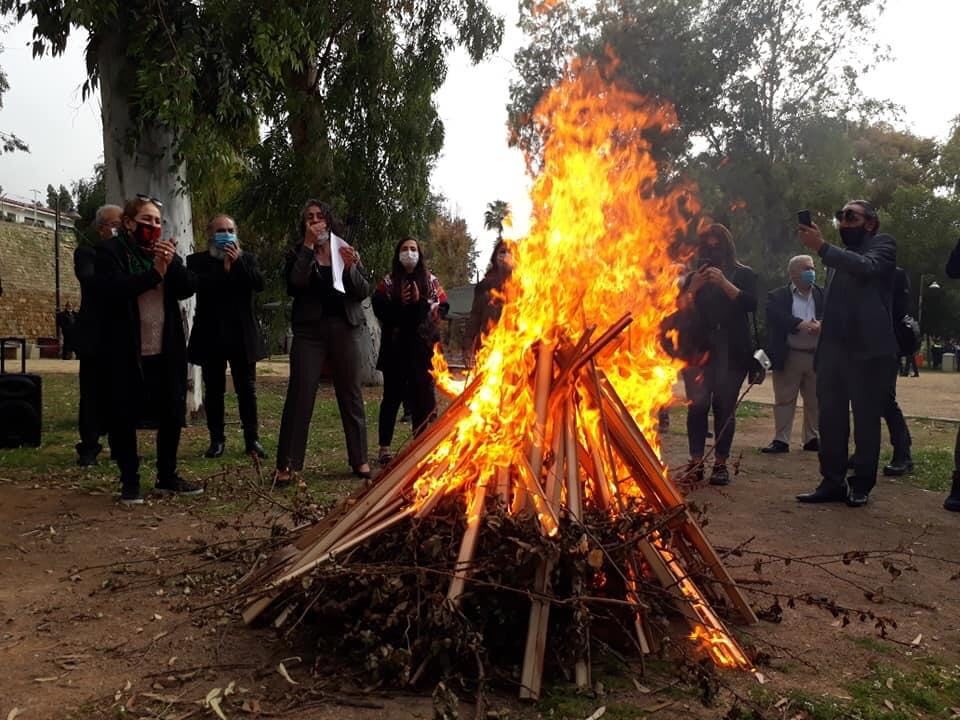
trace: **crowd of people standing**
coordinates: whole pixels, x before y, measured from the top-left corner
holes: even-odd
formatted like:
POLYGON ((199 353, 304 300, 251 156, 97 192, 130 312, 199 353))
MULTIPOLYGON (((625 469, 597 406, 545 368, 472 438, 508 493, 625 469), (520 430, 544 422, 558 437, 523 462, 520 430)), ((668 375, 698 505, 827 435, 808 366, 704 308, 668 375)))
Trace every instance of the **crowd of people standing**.
MULTIPOLYGON (((881 418, 887 422, 894 455, 882 472, 893 477, 913 471, 911 437, 895 393, 902 358, 915 352, 908 309, 909 283, 906 272, 896 266, 896 240, 880 231, 879 215, 868 201, 853 200, 835 214, 840 244, 829 243, 815 223, 801 222, 797 236, 812 254, 798 254, 786 264, 787 284, 769 291, 765 303, 767 339, 762 348, 757 331, 758 276, 738 259, 733 234, 721 223, 704 224, 681 278, 677 312, 664 323, 665 347, 686 362, 682 375, 687 400, 688 482, 702 482, 711 463, 710 484, 730 484, 728 464, 736 428, 736 407, 744 381, 762 382, 756 367, 769 357, 775 399, 773 440, 761 452, 772 455, 788 453, 798 396, 803 398, 802 450, 819 454, 821 480, 813 491, 796 496, 801 503, 845 502, 849 507, 865 506, 876 483, 881 443, 881 418), (818 285, 814 254, 827 270, 826 283, 818 285), (854 452, 848 452, 852 409, 854 452), (711 413, 714 443, 707 453, 711 413)), ((177 456, 186 407, 188 361, 201 367, 210 444, 204 455, 215 459, 226 452, 224 397, 228 364, 236 393, 246 452, 264 460, 268 455, 260 440, 256 392, 258 335, 253 306, 265 282, 254 255, 242 248, 236 223, 228 214, 216 214, 207 225, 208 247, 182 261, 172 240, 162 238, 162 202, 140 195, 122 206, 104 205, 95 216, 99 243, 77 248, 74 263, 83 298, 76 321, 85 339, 80 358, 79 464, 95 464, 105 433, 120 473, 121 501, 142 503, 137 428, 156 429, 156 491, 196 495, 204 489, 177 474, 177 456), (178 302, 197 294, 196 313, 190 338, 185 333, 178 302)), ((395 245, 390 271, 376 283, 364 268, 358 251, 340 237, 331 206, 309 199, 300 213, 298 238, 282 269, 292 303, 290 369, 277 445, 274 485, 289 484, 303 469, 316 396, 325 372, 330 374, 340 416, 349 467, 358 478, 372 477, 360 374, 365 302, 369 297, 383 334, 376 366, 385 378, 378 420, 378 464, 389 465, 399 408, 409 413, 417 435, 436 415, 436 395, 430 368, 441 320, 449 306, 441 282, 428 268, 418 239, 406 236, 395 245)), ((509 245, 501 240, 494 249, 486 275, 477 285, 464 342, 465 364, 469 367, 485 331, 498 319, 512 265, 509 245)), ((957 466, 945 508, 960 511, 960 437, 957 433, 957 466)), ((951 276, 960 276, 960 245, 946 268, 951 276)))

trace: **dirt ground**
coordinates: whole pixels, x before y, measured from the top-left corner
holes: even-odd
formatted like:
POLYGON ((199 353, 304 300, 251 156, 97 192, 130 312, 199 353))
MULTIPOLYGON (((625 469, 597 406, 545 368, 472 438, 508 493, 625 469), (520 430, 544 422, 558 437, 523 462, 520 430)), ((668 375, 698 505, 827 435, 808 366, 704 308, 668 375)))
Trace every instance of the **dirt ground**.
MULTIPOLYGON (((102 489, 81 480, 57 482, 0 470, 0 719, 132 717, 213 718, 216 711, 203 699, 230 693, 221 703, 227 717, 372 718, 432 718, 430 694, 369 692, 343 678, 325 682, 312 678, 305 648, 287 646, 267 630, 245 628, 234 614, 214 605, 238 578, 244 563, 224 551, 230 542, 267 536, 271 520, 259 505, 244 502, 246 487, 239 471, 213 478, 203 499, 152 500, 142 507, 119 508, 102 489)), ((769 442, 771 419, 765 414, 739 422, 735 452, 743 451, 739 474, 727 489, 699 488, 688 497, 700 507, 707 506, 707 535, 721 551, 739 548, 726 562, 758 607, 772 606, 774 597, 809 595, 854 610, 849 626, 822 609, 800 602, 790 609, 783 598, 783 620, 736 629, 740 639, 771 656, 762 670, 766 691, 776 696, 796 689, 843 699, 848 681, 865 676, 871 664, 881 661, 906 668, 930 658, 960 664, 960 515, 942 511, 943 494, 921 490, 902 482, 881 480, 867 507, 855 511, 840 505, 803 506, 792 495, 815 486, 816 454, 798 452, 768 458, 754 449, 769 442), (874 620, 860 622, 858 616, 869 612, 896 620, 881 646, 874 620), (866 562, 842 563, 841 553, 875 552, 866 562)), ((657 710, 655 717, 720 717, 721 709, 705 710, 688 701, 667 701, 628 689, 617 691, 637 708, 636 718, 657 710)), ((685 455, 682 410, 673 410, 674 427, 664 440, 669 464, 679 464, 685 455)), ((946 385, 915 401, 931 415, 947 414, 946 385)), ((909 408, 908 391, 954 381, 954 377, 930 374, 903 384, 903 402, 909 408)), ((724 674, 736 691, 745 696, 759 686, 750 675, 724 674)), ((504 696, 511 717, 551 717, 539 707, 520 707, 504 696)), ((464 702, 460 717, 471 717, 472 709, 464 702)))

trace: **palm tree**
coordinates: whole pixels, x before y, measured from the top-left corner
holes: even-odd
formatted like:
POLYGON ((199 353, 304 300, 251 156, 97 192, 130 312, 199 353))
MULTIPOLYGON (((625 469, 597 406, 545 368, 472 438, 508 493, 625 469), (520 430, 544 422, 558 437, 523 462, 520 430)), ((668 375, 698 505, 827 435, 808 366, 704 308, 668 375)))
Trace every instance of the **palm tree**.
POLYGON ((502 240, 503 223, 506 217, 510 215, 510 205, 505 201, 499 199, 487 204, 487 208, 484 214, 484 228, 488 230, 496 230, 498 243, 502 240))

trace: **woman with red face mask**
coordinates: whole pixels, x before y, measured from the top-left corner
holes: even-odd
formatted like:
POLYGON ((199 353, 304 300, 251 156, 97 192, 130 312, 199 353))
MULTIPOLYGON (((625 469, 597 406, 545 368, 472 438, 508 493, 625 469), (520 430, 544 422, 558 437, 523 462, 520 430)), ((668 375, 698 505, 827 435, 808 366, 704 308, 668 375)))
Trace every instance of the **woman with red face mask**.
POLYGON ((116 460, 121 474, 121 503, 142 504, 136 431, 139 424, 148 418, 156 424, 157 468, 156 490, 161 493, 200 494, 204 489, 182 479, 177 473, 177 454, 185 413, 187 368, 185 335, 178 301, 190 297, 195 291, 195 281, 177 254, 174 240, 162 238, 161 202, 140 195, 125 204, 118 235, 97 244, 95 280, 101 301, 102 338, 98 354, 109 364, 110 392, 107 404, 108 434, 112 457, 116 460))

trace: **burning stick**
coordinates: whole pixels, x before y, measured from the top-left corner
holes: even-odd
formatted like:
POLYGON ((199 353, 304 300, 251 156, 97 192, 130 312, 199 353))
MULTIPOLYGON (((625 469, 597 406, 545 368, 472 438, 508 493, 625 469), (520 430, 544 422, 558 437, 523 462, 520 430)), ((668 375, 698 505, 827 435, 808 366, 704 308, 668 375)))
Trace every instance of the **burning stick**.
POLYGON ((470 499, 467 509, 467 526, 462 539, 454 576, 449 589, 447 597, 450 602, 457 604, 463 592, 466 578, 475 553, 477 539, 479 527, 483 517, 487 485, 482 480, 477 486, 470 499))

